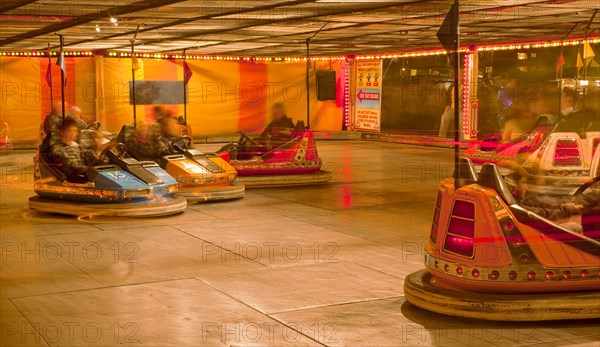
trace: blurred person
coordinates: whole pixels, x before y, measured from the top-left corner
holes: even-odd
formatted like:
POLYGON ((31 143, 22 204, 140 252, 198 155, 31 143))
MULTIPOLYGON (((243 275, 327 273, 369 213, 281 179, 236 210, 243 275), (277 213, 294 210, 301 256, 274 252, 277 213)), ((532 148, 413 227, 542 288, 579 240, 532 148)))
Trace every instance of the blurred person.
MULTIPOLYGON (((42 140, 48 135, 53 136, 50 143, 53 144, 60 140, 59 129, 62 125, 63 121, 62 112, 62 102, 59 100, 55 100, 52 104, 50 113, 45 117, 43 124, 42 140)), ((68 105, 65 103, 65 109, 68 109, 68 105)))
POLYGON ((479 98, 478 123, 479 124, 478 139, 484 139, 499 138, 501 131, 501 127, 498 118, 501 108, 498 102, 498 88, 495 84, 489 73, 485 73, 481 83, 478 83, 478 90, 477 94, 479 98))
POLYGON ((566 87, 568 88, 564 88, 561 94, 561 114, 564 118, 575 111, 576 103, 578 100, 578 94, 574 89, 566 87))
POLYGON ((295 127, 293 120, 286 115, 285 107, 283 103, 278 102, 271 105, 271 112, 272 120, 267 126, 264 130, 260 137, 263 138, 288 138, 292 136, 292 132, 295 127))
POLYGON ((70 117, 76 120, 78 128, 81 130, 83 130, 87 129, 88 125, 82 118, 81 111, 82 110, 78 107, 73 105, 68 110, 66 116, 70 117))
POLYGON ((171 138, 180 137, 182 132, 181 130, 181 126, 177 120, 173 118, 169 117, 165 117, 158 122, 162 135, 167 138, 171 138))
POLYGON ((444 111, 441 116, 440 121, 440 127, 438 135, 440 137, 453 137, 454 132, 456 131, 455 127, 454 116, 454 88, 453 86, 446 92, 446 105, 444 111))
POLYGON ((156 123, 148 124, 142 123, 141 122, 135 130, 136 132, 134 136, 129 137, 126 144, 127 148, 133 152, 137 160, 155 160, 165 155, 170 154, 166 145, 162 138, 162 133, 160 125, 156 123))
POLYGON ((588 99, 584 109, 584 101, 574 89, 565 87, 561 96, 561 117, 553 130, 555 132, 575 132, 580 134, 584 133, 592 122, 598 124, 600 121, 599 111, 594 109, 594 107, 599 101, 594 102, 594 97, 598 98, 598 94, 592 93, 588 99))
POLYGON ((87 168, 85 160, 85 154, 83 150, 77 142, 79 131, 76 120, 72 118, 68 117, 64 121, 59 128, 58 132, 60 137, 58 141, 51 146, 49 155, 52 161, 56 163, 60 163, 62 172, 66 175, 68 182, 81 183, 87 182, 87 168))
POLYGON ((541 89, 533 102, 529 104, 529 109, 536 120, 536 126, 547 125, 555 125, 559 118, 557 114, 558 102, 558 92, 556 86, 545 85, 540 88, 541 89))
POLYGON ((153 108, 152 116, 154 121, 159 123, 162 119, 170 117, 169 111, 163 106, 161 105, 155 105, 153 108))
POLYGON ((515 166, 513 173, 513 178, 515 183, 515 187, 512 194, 519 205, 543 217, 552 221, 556 221, 558 225, 575 232, 582 232, 582 227, 581 223, 571 221, 572 217, 587 213, 600 203, 600 190, 596 189, 591 189, 586 193, 569 197, 572 201, 565 202, 565 197, 553 196, 534 196, 528 192, 527 182, 529 175, 526 169, 521 166, 515 166))
POLYGON ((531 132, 533 125, 533 121, 531 113, 529 111, 529 107, 523 102, 519 101, 512 104, 505 110, 504 127, 502 133, 502 142, 510 141, 517 138, 522 135, 531 132))

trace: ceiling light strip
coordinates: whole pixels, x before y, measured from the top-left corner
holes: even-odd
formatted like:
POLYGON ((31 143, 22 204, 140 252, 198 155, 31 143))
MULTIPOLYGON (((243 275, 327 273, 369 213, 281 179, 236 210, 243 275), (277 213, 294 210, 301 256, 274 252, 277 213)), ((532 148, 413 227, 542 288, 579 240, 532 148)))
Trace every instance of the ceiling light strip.
MULTIPOLYGON (((494 51, 517 50, 581 45, 585 39, 582 38, 563 40, 558 39, 542 41, 473 45, 460 48, 460 52, 471 52, 475 51, 479 52, 494 51)), ((202 55, 185 54, 186 59, 195 60, 255 61, 288 62, 297 62, 306 61, 306 57, 294 56, 279 57, 257 56, 202 55)), ((397 52, 375 54, 355 55, 350 56, 357 60, 362 60, 383 59, 417 57, 441 55, 447 54, 444 49, 420 49, 420 50, 397 52)), ((99 51, 65 51, 64 54, 69 57, 103 55, 107 57, 115 57, 119 58, 131 57, 131 52, 99 51)), ((0 56, 46 57, 50 54, 55 57, 58 52, 38 51, 1 51, 0 56)), ((183 59, 183 55, 179 54, 153 53, 136 53, 137 57, 141 58, 164 59, 183 59)), ((349 55, 336 55, 332 56, 314 56, 310 57, 310 61, 326 61, 343 60, 348 59, 349 55)), ((595 35, 588 38, 589 43, 600 43, 600 35, 595 35)))

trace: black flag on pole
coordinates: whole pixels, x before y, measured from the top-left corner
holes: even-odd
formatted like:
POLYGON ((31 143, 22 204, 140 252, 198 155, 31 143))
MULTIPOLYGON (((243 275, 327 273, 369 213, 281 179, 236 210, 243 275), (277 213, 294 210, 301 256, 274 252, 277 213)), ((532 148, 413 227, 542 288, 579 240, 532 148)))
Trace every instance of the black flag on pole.
POLYGON ((438 39, 441 43, 446 51, 449 52, 458 50, 458 40, 459 30, 458 26, 459 20, 459 14, 458 1, 455 1, 451 7, 443 22, 436 35, 438 39))

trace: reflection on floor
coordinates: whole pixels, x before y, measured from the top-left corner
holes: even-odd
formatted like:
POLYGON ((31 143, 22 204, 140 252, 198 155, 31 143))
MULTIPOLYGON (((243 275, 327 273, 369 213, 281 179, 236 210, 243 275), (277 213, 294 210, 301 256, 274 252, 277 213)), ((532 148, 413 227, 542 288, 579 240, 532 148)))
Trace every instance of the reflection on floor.
MULTIPOLYGON (((190 206, 185 213, 167 218, 137 219, 100 218, 79 220, 61 216, 31 213, 27 209, 27 198, 32 195, 32 153, 17 152, 0 156, 1 164, 1 346, 85 346, 142 345, 146 346, 291 345, 364 346, 475 346, 494 345, 517 346, 598 346, 600 335, 597 321, 526 323, 496 323, 453 318, 426 312, 405 302, 402 291, 404 276, 422 267, 422 247, 429 230, 437 180, 452 173, 451 150, 369 142, 321 141, 318 148, 327 169, 336 172, 333 184, 321 186, 252 190, 240 201, 190 206)), ((203 149, 215 149, 216 145, 202 145, 203 149)))

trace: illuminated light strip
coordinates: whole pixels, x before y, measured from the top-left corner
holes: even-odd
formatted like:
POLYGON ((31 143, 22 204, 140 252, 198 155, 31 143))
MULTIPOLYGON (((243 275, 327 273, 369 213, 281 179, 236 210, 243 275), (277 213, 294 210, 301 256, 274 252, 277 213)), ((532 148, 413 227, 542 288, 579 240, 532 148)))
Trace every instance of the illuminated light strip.
MULTIPOLYGON (((459 52, 488 51, 514 50, 582 45, 584 39, 580 37, 563 41, 560 39, 551 39, 543 41, 519 42, 491 44, 475 45, 460 48, 459 52)), ((306 61, 306 57, 295 56, 281 57, 251 56, 227 56, 205 55, 185 55, 186 59, 203 60, 256 61, 272 61, 291 62, 306 61)), ((422 49, 419 50, 361 55, 355 57, 356 60, 388 59, 395 58, 418 57, 442 55, 448 54, 444 49, 422 49)), ((48 56, 48 52, 45 50, 41 51, 6 51, 0 52, 0 56, 28 56, 41 57, 48 56)), ((183 59, 183 55, 179 54, 151 53, 136 53, 136 57, 160 59, 183 59)), ((309 59, 312 61, 321 61, 344 60, 346 56, 316 56, 309 59)), ((91 51, 64 51, 65 56, 91 56, 96 55, 91 51)), ((108 57, 131 57, 131 52, 117 52, 111 51, 102 53, 108 57)), ((592 35, 588 40, 589 43, 600 43, 600 35, 592 35)), ((57 51, 50 52, 51 56, 57 56, 57 51)))
MULTIPOLYGON (((463 53, 477 51, 491 51, 514 50, 538 48, 559 47, 562 45, 567 46, 572 46, 581 45, 585 39, 581 38, 577 38, 575 39, 565 40, 564 42, 560 39, 553 39, 542 41, 521 42, 492 44, 474 45, 469 45, 469 47, 460 47, 459 52, 463 53)), ((424 57, 425 56, 444 55, 448 53, 442 49, 422 49, 419 50, 373 54, 356 56, 356 60, 386 59, 397 58, 424 57)), ((588 38, 589 43, 600 43, 600 36, 595 35, 588 38)))
POLYGON ((344 73, 344 122, 344 126, 348 129, 350 122, 350 73, 349 62, 345 62, 344 73))
MULTIPOLYGON (((4 56, 27 57, 47 57, 49 54, 47 51, 23 51, 19 52, 0 52, 0 56, 4 56)), ((65 51, 63 55, 69 57, 78 56, 92 56, 94 52, 88 51, 65 51)), ((57 56, 59 52, 53 51, 50 54, 50 56, 57 56)))
MULTIPOLYGON (((464 135, 469 134, 470 105, 470 91, 471 75, 470 70, 472 63, 473 55, 468 52, 465 56, 464 60, 463 77, 463 97, 462 114, 463 120, 462 131, 464 135)), ((455 107, 459 107, 456 104, 455 107)))
MULTIPOLYGON (((209 60, 230 61, 234 61, 281 62, 295 62, 306 61, 306 57, 271 57, 249 56, 226 56, 204 55, 194 55, 186 54, 184 59, 199 60, 209 60)), ((185 55, 177 54, 145 53, 135 53, 136 57, 140 58, 163 59, 183 59, 185 55)), ((310 61, 330 61, 343 60, 346 58, 342 56, 328 56, 326 57, 310 57, 310 61)), ((131 57, 131 52, 108 52, 104 54, 108 57, 131 57)))

